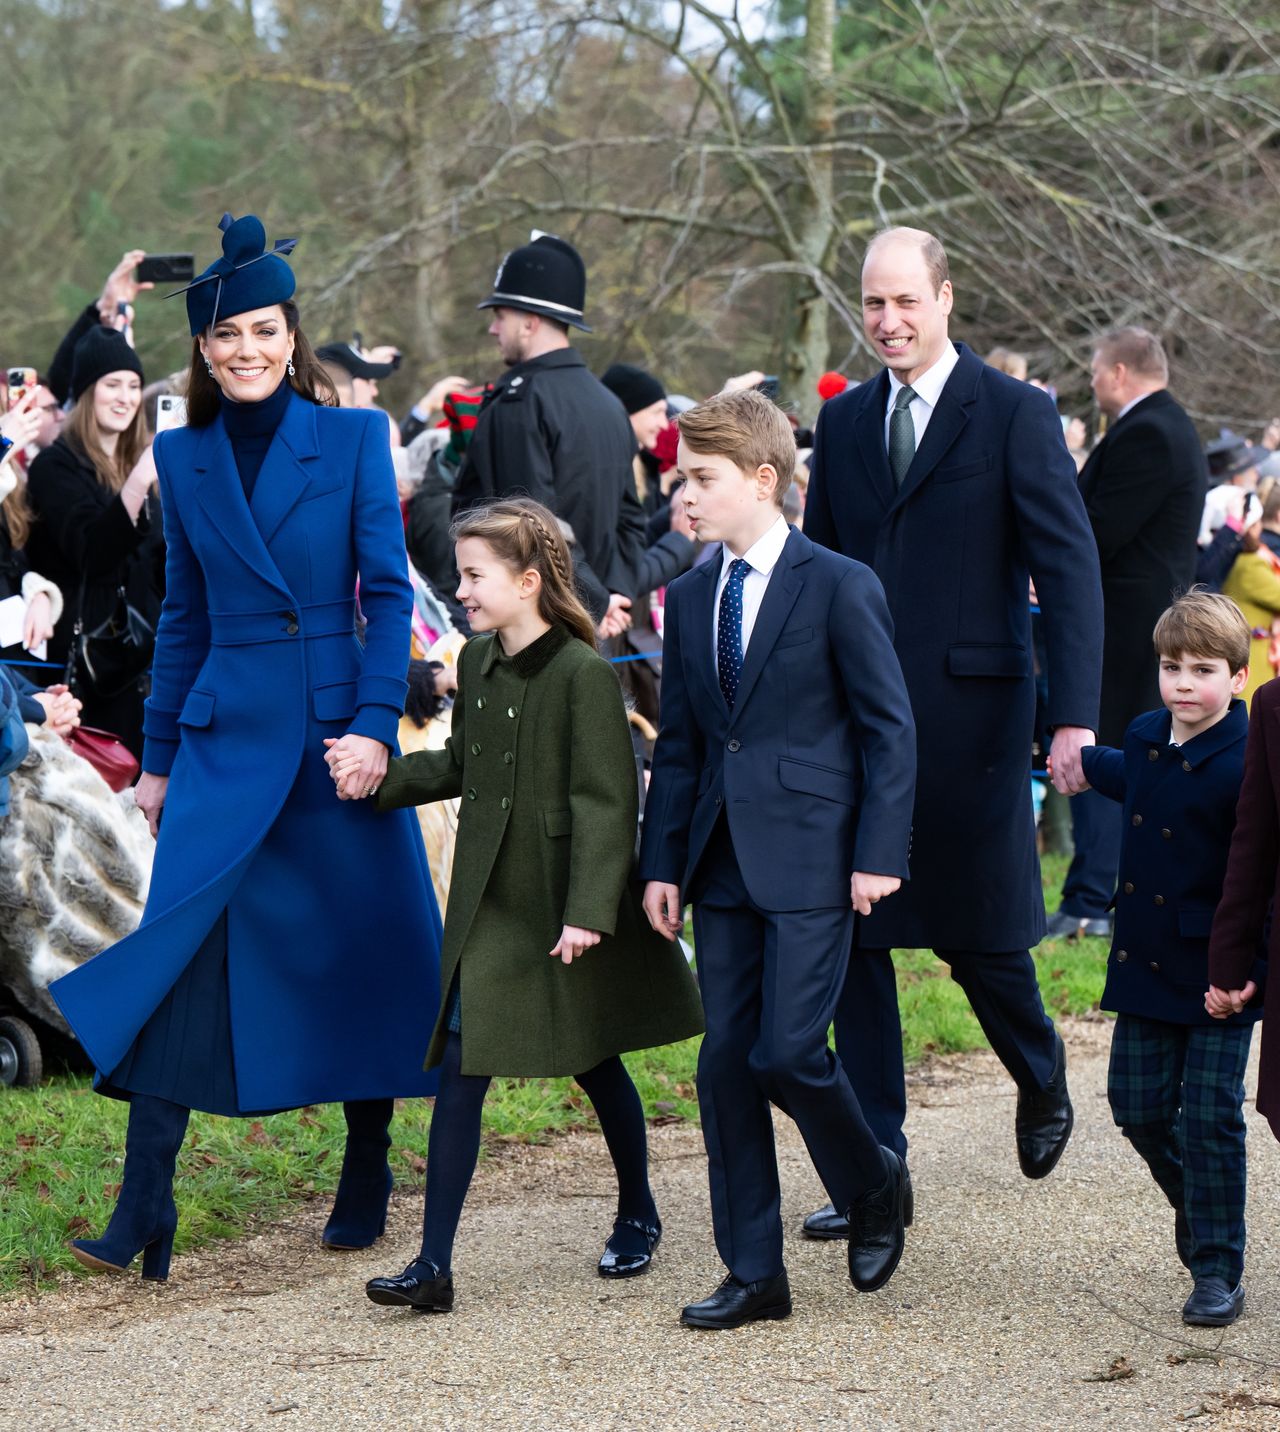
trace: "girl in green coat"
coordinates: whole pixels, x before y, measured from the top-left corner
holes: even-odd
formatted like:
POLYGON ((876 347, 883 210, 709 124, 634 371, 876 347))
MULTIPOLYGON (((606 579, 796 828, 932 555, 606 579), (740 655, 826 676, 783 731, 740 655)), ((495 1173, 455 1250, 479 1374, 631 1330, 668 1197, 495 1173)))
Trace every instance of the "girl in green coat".
MULTIPOLYGON (((619 684, 611 667, 596 653, 593 624, 573 591, 570 554, 550 511, 529 500, 508 500, 464 514, 454 526, 461 601, 477 634, 460 656, 451 738, 444 749, 395 758, 375 796, 379 810, 462 797, 441 967, 443 1002, 425 1062, 441 1071, 429 1140, 424 1235, 420 1254, 399 1276, 372 1279, 366 1293, 376 1303, 447 1312, 453 1305, 453 1240, 479 1150, 482 1105, 491 1076, 574 1076, 595 1107, 619 1180, 617 1217, 598 1266, 601 1275, 620 1278, 645 1272, 662 1230, 648 1181, 646 1125, 641 1101, 618 1055, 690 1037, 703 1029, 697 989, 682 955, 648 928, 630 894, 638 804, 635 763, 619 684)), ((341 780, 344 756, 330 751, 332 775, 341 780)))

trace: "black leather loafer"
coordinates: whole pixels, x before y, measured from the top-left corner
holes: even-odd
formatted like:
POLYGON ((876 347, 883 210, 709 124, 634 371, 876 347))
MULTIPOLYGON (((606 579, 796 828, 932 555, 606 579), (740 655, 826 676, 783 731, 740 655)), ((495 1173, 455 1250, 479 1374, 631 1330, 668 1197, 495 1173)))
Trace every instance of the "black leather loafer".
POLYGON ((366 1295, 374 1303, 383 1306, 402 1306, 425 1312, 447 1313, 452 1310, 454 1303, 454 1288, 451 1274, 442 1274, 431 1262, 415 1261, 401 1275, 371 1279, 366 1285, 366 1295))
POLYGON ((895 1152, 882 1149, 888 1174, 883 1185, 851 1205, 847 1218, 850 1227, 848 1257, 850 1279, 859 1291, 872 1292, 886 1284, 899 1264, 905 1245, 905 1165, 895 1152))
POLYGON ((661 1238, 661 1224, 657 1222, 651 1224, 639 1219, 620 1216, 614 1222, 615 1233, 621 1227, 631 1228, 641 1234, 648 1244, 645 1252, 619 1252, 613 1249, 608 1241, 598 1264, 598 1272, 600 1276, 612 1278, 628 1278, 644 1273, 652 1262, 652 1255, 661 1238))
MULTIPOLYGON (((849 1227, 847 1219, 835 1209, 833 1204, 829 1203, 804 1219, 803 1232, 806 1237, 821 1240, 835 1240, 848 1239, 849 1227)), ((910 1227, 914 1220, 914 1194, 909 1169, 904 1161, 903 1166, 905 1183, 904 1194, 904 1225, 910 1227)))
POLYGON ((792 1303, 787 1276, 784 1272, 776 1277, 744 1284, 730 1274, 708 1298, 683 1308, 680 1321, 685 1326, 703 1329, 733 1329, 754 1321, 784 1319, 792 1313, 792 1303))
POLYGON ((1196 1278, 1194 1290, 1184 1305, 1182 1316, 1183 1323, 1194 1326, 1223 1327, 1234 1323, 1242 1313, 1244 1304, 1244 1292, 1242 1283, 1232 1288, 1225 1279, 1215 1276, 1196 1278))
POLYGON ((1073 1127, 1074 1114, 1067 1086, 1065 1066, 1065 1048, 1059 1035, 1054 1069, 1048 1085, 1041 1091, 1019 1090, 1015 1129, 1019 1166, 1028 1179, 1043 1179, 1056 1165, 1065 1149, 1073 1127))

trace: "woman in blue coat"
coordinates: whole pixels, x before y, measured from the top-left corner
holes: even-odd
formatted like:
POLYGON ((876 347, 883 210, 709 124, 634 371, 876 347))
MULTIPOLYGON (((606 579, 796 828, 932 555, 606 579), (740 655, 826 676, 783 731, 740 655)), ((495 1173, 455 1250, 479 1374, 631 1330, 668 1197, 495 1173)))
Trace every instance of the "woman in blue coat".
POLYGON ((151 889, 139 930, 50 987, 97 1070, 100 1090, 131 1101, 123 1187, 105 1237, 71 1245, 81 1263, 121 1271, 143 1250, 143 1277, 165 1278, 176 1220, 171 1183, 190 1108, 242 1116, 343 1100, 349 1136, 337 1196, 324 1238, 329 1247, 368 1247, 381 1232, 392 1180, 386 1158, 393 1098, 435 1092, 422 1067, 426 1035, 438 1006, 439 919, 412 811, 380 818, 366 801, 337 799, 324 759, 326 738, 346 735, 363 756, 349 794, 365 795, 383 779, 405 696, 412 599, 385 423, 381 414, 327 407, 318 363, 298 325, 288 241, 268 253, 259 219, 225 217, 222 256, 186 292, 193 346, 188 427, 161 434, 154 447, 167 546, 167 594, 159 625, 137 800, 158 837, 151 889))

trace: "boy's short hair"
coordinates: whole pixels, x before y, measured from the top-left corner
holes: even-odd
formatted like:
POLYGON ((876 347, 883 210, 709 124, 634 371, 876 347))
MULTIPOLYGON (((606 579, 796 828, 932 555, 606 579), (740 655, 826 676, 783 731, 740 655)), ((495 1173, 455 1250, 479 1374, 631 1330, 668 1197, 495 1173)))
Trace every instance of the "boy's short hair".
POLYGON ((773 500, 780 510, 792 482, 796 464, 796 445, 793 430, 785 412, 757 389, 718 394, 681 414, 676 418, 680 434, 692 451, 709 456, 723 456, 747 473, 754 473, 759 466, 769 464, 779 476, 773 492, 773 500))
POLYGON ((1152 637, 1158 657, 1176 659, 1187 656, 1225 659, 1233 676, 1249 663, 1251 629, 1240 609, 1229 597, 1200 587, 1194 587, 1175 599, 1158 620, 1152 637))

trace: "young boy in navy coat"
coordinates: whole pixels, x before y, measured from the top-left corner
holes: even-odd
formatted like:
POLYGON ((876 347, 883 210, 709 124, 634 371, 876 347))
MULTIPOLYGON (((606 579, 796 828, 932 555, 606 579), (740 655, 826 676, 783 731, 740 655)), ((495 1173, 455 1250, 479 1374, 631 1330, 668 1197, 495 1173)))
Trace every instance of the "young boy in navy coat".
POLYGON ((1147 1164, 1175 1211, 1175 1248, 1196 1282, 1182 1313, 1186 1324, 1223 1327, 1237 1319, 1243 1305, 1245 1165, 1244 1075, 1257 1006, 1218 1020, 1205 1010, 1210 929, 1222 891, 1243 770, 1248 715, 1238 695, 1247 681, 1250 629, 1234 602, 1221 595, 1193 589, 1166 609, 1154 631, 1163 709, 1136 717, 1127 730, 1123 751, 1097 746, 1083 750, 1084 773, 1095 790, 1125 805, 1114 936, 1101 1008, 1116 1011, 1107 1090, 1115 1122, 1147 1164))
POLYGON ((640 865, 647 914, 655 930, 674 940, 690 898, 707 1029, 699 1057, 698 1083, 717 1247, 730 1274, 709 1298, 684 1308, 682 1322, 693 1327, 727 1328, 790 1314, 769 1102, 794 1118, 834 1206, 850 1215, 849 1273, 856 1287, 868 1292, 885 1284, 901 1257, 907 1196, 903 1162, 876 1142, 843 1069, 827 1047, 827 1033, 845 976, 855 911, 865 915, 905 880, 915 779, 915 731, 883 592, 870 568, 812 544, 780 515, 796 448, 786 415, 756 391, 718 396, 681 416, 678 456, 687 512, 700 540, 722 542, 723 554, 672 583, 666 598, 660 730, 647 800, 640 865))

